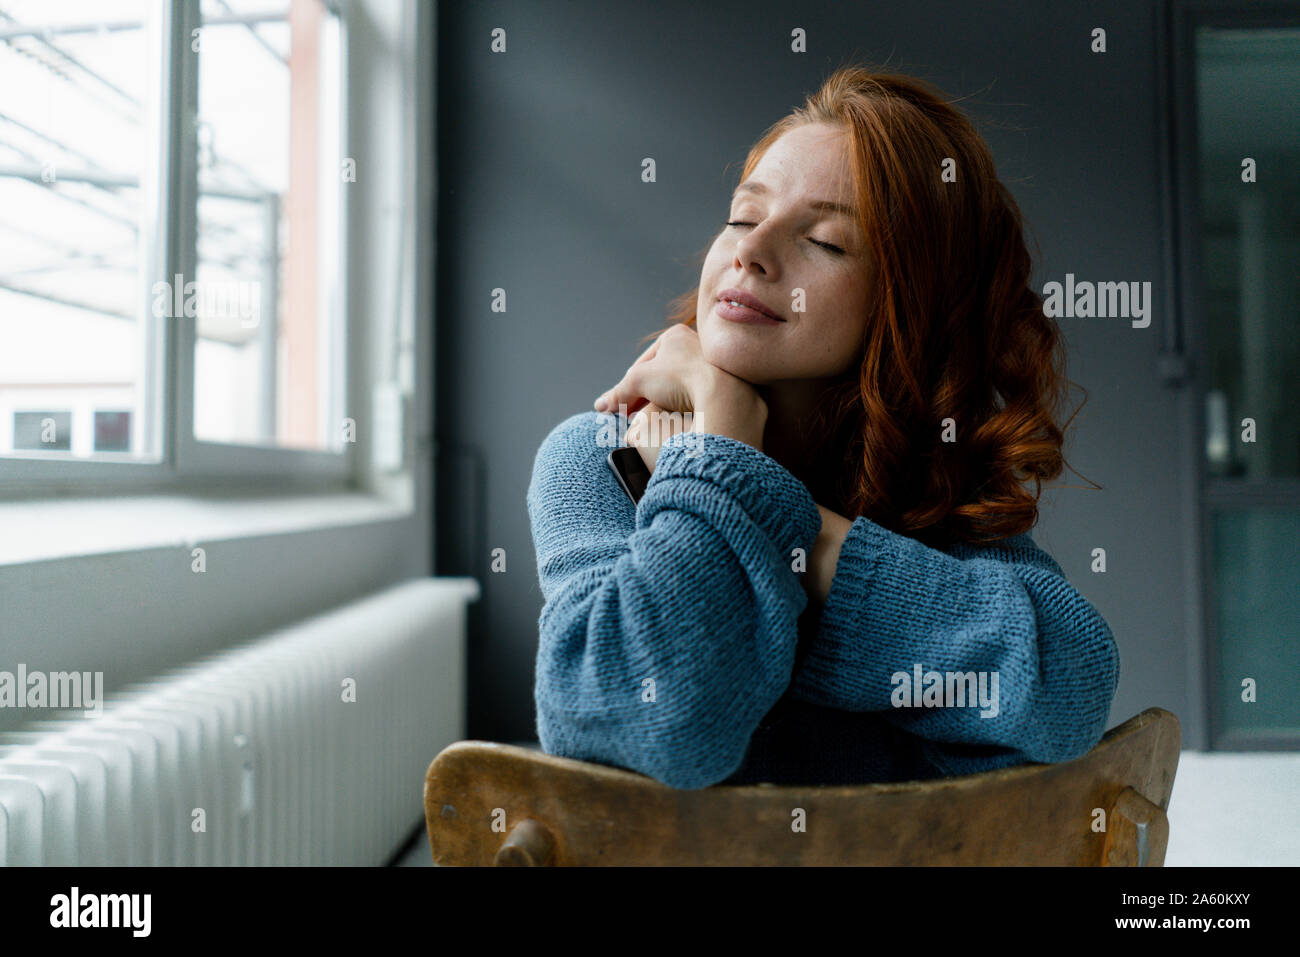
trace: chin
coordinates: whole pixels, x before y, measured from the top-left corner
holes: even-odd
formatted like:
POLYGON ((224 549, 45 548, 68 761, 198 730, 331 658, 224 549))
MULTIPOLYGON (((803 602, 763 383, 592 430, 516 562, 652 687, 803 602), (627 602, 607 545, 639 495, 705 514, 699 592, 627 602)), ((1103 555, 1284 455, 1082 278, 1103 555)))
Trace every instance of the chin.
POLYGON ((771 357, 763 354, 755 354, 755 350, 742 343, 727 341, 717 342, 712 336, 701 336, 701 352, 705 360, 716 367, 753 385, 763 385, 782 377, 769 367, 771 357))

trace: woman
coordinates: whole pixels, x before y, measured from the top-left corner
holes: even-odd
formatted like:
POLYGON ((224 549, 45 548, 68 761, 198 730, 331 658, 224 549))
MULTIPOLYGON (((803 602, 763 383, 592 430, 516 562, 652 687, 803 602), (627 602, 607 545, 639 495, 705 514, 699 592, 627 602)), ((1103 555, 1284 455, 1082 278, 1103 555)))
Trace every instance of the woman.
POLYGON ((910 78, 845 67, 759 140, 748 157, 727 221, 705 257, 699 287, 683 298, 671 324, 589 412, 574 415, 552 430, 538 451, 527 498, 543 595, 535 691, 539 738, 545 752, 629 768, 681 789, 728 783, 844 784, 965 774, 1026 762, 1060 762, 1085 754, 1103 734, 1118 679, 1118 652, 1108 625, 1031 538, 1042 481, 1061 474, 1063 433, 1055 418, 1065 385, 1060 335, 1032 289, 1019 212, 978 133, 934 88, 910 78), (634 507, 605 463, 612 423, 653 471, 643 496, 634 507))

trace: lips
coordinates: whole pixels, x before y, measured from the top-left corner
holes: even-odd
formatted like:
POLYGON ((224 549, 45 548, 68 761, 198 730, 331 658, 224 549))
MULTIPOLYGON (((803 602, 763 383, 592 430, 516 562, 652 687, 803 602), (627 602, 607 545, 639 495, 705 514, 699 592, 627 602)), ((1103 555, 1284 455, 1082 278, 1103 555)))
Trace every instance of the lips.
POLYGON ((779 321, 785 321, 784 318, 758 298, 740 289, 731 288, 721 292, 716 299, 720 302, 734 301, 779 321))

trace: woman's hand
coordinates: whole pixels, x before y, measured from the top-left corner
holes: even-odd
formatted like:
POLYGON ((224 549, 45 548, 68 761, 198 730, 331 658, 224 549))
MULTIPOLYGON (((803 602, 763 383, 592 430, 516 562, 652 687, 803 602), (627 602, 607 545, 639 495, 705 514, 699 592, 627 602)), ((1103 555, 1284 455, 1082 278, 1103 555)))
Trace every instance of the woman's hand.
POLYGON ((646 404, 654 404, 667 412, 693 412, 696 395, 717 370, 703 358, 698 333, 694 328, 679 322, 661 334, 637 359, 617 384, 598 398, 595 404, 596 410, 613 412, 625 405, 629 416, 646 404))
POLYGON ((685 415, 666 411, 654 403, 648 403, 631 417, 626 435, 627 447, 636 447, 649 472, 653 473, 662 444, 672 436, 690 429, 685 415))
MULTIPOLYGON (((693 327, 678 323, 667 330, 639 357, 615 386, 600 396, 594 406, 599 411, 612 411, 624 408, 632 414, 652 405, 656 407, 653 413, 682 413, 683 422, 669 433, 683 430, 724 435, 747 443, 760 450, 767 416, 767 405, 752 385, 709 363, 703 358, 698 333, 693 327)), ((668 439, 659 428, 658 445, 668 439)))

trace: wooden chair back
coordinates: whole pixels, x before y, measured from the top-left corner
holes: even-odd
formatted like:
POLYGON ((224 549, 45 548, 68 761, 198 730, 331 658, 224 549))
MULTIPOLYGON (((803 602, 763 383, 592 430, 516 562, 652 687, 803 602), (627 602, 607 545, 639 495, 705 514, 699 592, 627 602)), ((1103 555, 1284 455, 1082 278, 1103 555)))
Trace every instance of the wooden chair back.
POLYGON ((1180 753, 1181 731, 1175 715, 1152 707, 1108 732, 1090 753, 1062 764, 1029 764, 985 773, 923 781, 852 786, 721 785, 699 790, 680 790, 627 770, 548 755, 539 750, 481 741, 461 741, 448 746, 430 763, 425 782, 426 823, 434 862, 439 865, 1035 865, 1162 866, 1168 841, 1167 810, 1180 753))

